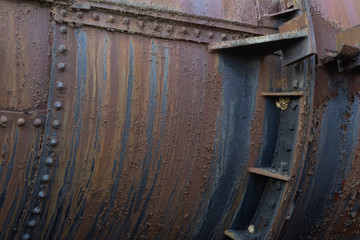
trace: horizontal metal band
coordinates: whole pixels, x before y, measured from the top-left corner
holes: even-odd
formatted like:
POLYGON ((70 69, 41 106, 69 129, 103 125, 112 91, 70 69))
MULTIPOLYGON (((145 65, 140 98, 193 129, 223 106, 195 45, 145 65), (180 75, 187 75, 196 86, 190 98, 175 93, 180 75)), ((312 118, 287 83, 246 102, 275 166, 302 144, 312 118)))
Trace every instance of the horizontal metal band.
POLYGON ((205 22, 202 24, 189 24, 188 22, 180 21, 173 19, 166 19, 159 17, 155 17, 139 13, 137 14, 129 12, 118 12, 95 9, 79 11, 75 10, 70 10, 65 7, 55 7, 54 18, 57 23, 67 23, 75 26, 91 26, 106 29, 111 31, 124 32, 132 34, 137 34, 145 36, 168 39, 175 40, 182 40, 200 43, 207 43, 215 41, 233 40, 251 37, 258 35, 253 33, 239 31, 235 30, 225 29, 207 25, 205 22))

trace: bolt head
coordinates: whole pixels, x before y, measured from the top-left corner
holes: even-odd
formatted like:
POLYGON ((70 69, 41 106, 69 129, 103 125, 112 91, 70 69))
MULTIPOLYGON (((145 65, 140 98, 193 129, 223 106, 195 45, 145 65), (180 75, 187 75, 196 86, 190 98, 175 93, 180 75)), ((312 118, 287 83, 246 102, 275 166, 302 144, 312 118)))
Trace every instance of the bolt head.
POLYGON ((28 223, 28 227, 32 227, 30 228, 35 227, 36 223, 36 220, 32 219, 34 220, 30 220, 28 223))
POLYGON ((187 30, 185 27, 181 27, 180 32, 182 34, 186 34, 187 30))
POLYGON ((50 176, 46 174, 47 175, 43 175, 41 180, 42 180, 43 183, 45 183, 49 181, 50 180, 50 176))
POLYGON ((27 233, 26 233, 22 235, 21 238, 23 240, 29 240, 30 239, 30 235, 27 233))
POLYGON ((38 194, 38 196, 37 194, 38 199, 42 199, 46 197, 46 195, 44 191, 42 189, 38 194))
POLYGON ((154 30, 159 30, 160 29, 160 25, 158 23, 154 23, 154 30))
POLYGON ((60 33, 65 34, 67 33, 67 27, 63 26, 61 26, 60 29, 60 33))
POLYGON ((214 35, 213 32, 208 32, 207 35, 208 38, 211 39, 212 39, 214 35))
POLYGON ((195 29, 194 32, 195 36, 198 37, 200 36, 200 30, 199 29, 195 29))
POLYGON ((128 18, 124 18, 123 20, 123 24, 127 26, 130 24, 130 20, 128 18))
POLYGON ((58 70, 60 71, 64 71, 66 66, 65 63, 60 62, 59 64, 58 62, 58 70))
POLYGON ((49 146, 55 147, 58 143, 57 139, 53 137, 52 139, 51 137, 49 144, 51 145, 49 146))
POLYGON ((60 110, 62 107, 62 103, 59 101, 58 101, 54 103, 54 106, 56 110, 60 110))
POLYGON ((54 120, 52 123, 53 128, 58 129, 60 125, 60 121, 58 120, 54 120))
POLYGON ((143 21, 141 20, 138 21, 138 26, 142 29, 143 29, 145 25, 143 21))
POLYGON ((0 120, 2 124, 6 124, 7 122, 7 117, 5 116, 1 116, 0 120))
POLYGON ((53 164, 53 158, 49 157, 46 159, 46 165, 48 166, 52 166, 53 164))
POLYGON ((41 211, 40 207, 35 207, 32 211, 33 214, 40 214, 41 212, 41 211))
POLYGON ((56 89, 60 91, 64 90, 64 86, 65 87, 63 82, 59 81, 58 83, 57 81, 56 88, 56 89))
POLYGON ((172 25, 167 25, 166 29, 168 33, 169 32, 172 32, 174 28, 172 25))
POLYGON ((25 119, 23 118, 19 118, 17 121, 17 125, 20 126, 20 127, 25 125, 25 119))
POLYGON ((95 20, 99 20, 100 18, 98 14, 96 13, 95 12, 92 16, 93 19, 95 20))
POLYGON ((60 15, 63 17, 66 17, 67 15, 67 11, 63 9, 60 11, 60 15))
POLYGON ((34 119, 33 125, 38 128, 41 127, 42 123, 42 120, 39 118, 35 118, 37 119, 34 119))
POLYGON ((77 18, 82 19, 83 17, 83 13, 81 12, 77 12, 76 14, 77 18))
POLYGON ((221 40, 225 41, 226 39, 227 41, 227 35, 226 34, 222 34, 221 36, 221 40))
POLYGON ((67 51, 67 49, 65 45, 60 45, 58 49, 59 52, 62 53, 66 53, 67 51))
POLYGON ((58 110, 62 109, 62 103, 60 101, 56 101, 58 102, 55 102, 54 106, 56 110, 58 110))
POLYGON ((110 15, 110 16, 107 17, 107 22, 109 23, 113 23, 114 21, 114 17, 110 15))

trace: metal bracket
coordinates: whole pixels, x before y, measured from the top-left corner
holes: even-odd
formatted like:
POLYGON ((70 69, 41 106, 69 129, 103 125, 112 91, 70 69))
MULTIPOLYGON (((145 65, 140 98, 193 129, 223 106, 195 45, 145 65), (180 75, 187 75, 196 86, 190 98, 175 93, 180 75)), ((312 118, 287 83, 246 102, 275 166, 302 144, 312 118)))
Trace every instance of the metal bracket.
POLYGON ((209 50, 214 51, 225 50, 229 49, 233 52, 243 53, 257 55, 266 55, 281 49, 283 53, 284 65, 287 66, 304 59, 316 53, 316 49, 314 39, 314 35, 311 26, 308 13, 305 13, 279 26, 279 33, 257 37, 243 39, 231 41, 213 42, 209 44, 209 50))
POLYGON ((360 25, 356 25, 358 26, 353 27, 341 32, 336 35, 336 51, 332 50, 326 49, 325 50, 327 57, 321 60, 324 66, 332 62, 337 61, 338 69, 340 73, 355 69, 360 67, 360 56, 359 58, 360 52, 360 25))

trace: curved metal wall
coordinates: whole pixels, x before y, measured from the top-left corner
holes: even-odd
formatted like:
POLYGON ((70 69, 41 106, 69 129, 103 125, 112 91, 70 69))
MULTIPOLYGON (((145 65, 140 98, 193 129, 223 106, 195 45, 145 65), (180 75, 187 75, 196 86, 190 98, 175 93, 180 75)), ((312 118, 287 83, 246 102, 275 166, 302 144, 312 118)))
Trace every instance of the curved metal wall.
POLYGON ((275 239, 356 239, 358 235, 359 216, 358 212, 359 184, 357 177, 359 154, 359 72, 339 73, 334 65, 327 69, 320 66, 320 59, 326 56, 324 48, 336 49, 335 34, 343 28, 360 23, 352 14, 341 19, 332 9, 341 9, 349 7, 323 1, 312 2, 312 18, 318 54, 285 68, 278 53, 264 57, 238 54, 209 52, 206 42, 235 39, 276 31, 275 27, 283 21, 273 21, 258 22, 259 16, 269 12, 272 6, 268 1, 237 1, 216 3, 204 1, 194 3, 157 1, 149 7, 142 1, 115 1, 119 3, 159 9, 158 16, 170 10, 198 17, 196 21, 175 20, 151 22, 152 15, 145 17, 138 12, 122 20, 121 26, 108 27, 118 19, 114 7, 99 11, 93 5, 89 13, 70 8, 66 3, 18 3, 0 1, 1 28, 0 43, 0 144, 2 151, 0 170, 0 239, 224 239, 224 231, 232 226, 247 230, 248 225, 267 222, 262 235, 275 239), (284 162, 289 164, 285 170, 290 182, 279 186, 276 181, 254 177, 248 170, 255 165, 278 168, 284 162), (291 105, 286 111, 276 108, 276 96, 267 93, 286 93, 301 90, 301 96, 291 96, 291 105), (210 26, 209 18, 237 21, 239 24, 210 26), (267 208, 271 199, 276 202, 271 211, 267 208), (139 19, 133 31, 128 25, 139 19), (144 22, 151 30, 142 29, 144 22), (189 25, 184 31, 181 24, 189 25))
POLYGON ((294 235, 301 239, 360 239, 358 228, 360 223, 359 214, 359 180, 358 176, 359 166, 359 129, 360 125, 359 102, 360 79, 359 70, 354 70, 347 73, 338 73, 336 64, 325 68, 321 64, 321 58, 326 57, 325 49, 336 49, 335 34, 345 29, 360 24, 359 18, 360 14, 359 4, 355 1, 312 1, 312 17, 314 24, 319 61, 317 69, 315 85, 311 137, 308 143, 309 148, 306 154, 306 160, 299 187, 294 202, 294 211, 291 220, 285 223, 280 239, 293 239, 294 235))

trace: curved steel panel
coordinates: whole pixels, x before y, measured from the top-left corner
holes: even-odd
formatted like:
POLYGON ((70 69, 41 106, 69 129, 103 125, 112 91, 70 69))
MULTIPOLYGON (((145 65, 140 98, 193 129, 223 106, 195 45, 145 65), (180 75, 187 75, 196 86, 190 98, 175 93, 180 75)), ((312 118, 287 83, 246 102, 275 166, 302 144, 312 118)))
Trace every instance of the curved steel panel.
POLYGON ((44 109, 47 101, 47 89, 49 57, 49 24, 50 18, 48 10, 39 6, 7 1, 0 1, 0 35, 0 77, 1 81, 0 94, 0 109, 26 111, 30 111, 36 109, 44 109))
MULTIPOLYGON (((224 231, 233 238, 242 235, 252 238, 287 239, 357 239, 359 234, 356 227, 359 223, 358 209, 359 111, 360 71, 339 73, 336 61, 325 66, 320 64, 325 56, 325 48, 334 49, 340 44, 335 42, 335 35, 342 28, 358 23, 354 13, 337 20, 338 12, 329 9, 341 10, 356 5, 350 0, 348 6, 333 2, 311 1, 311 9, 301 1, 258 2, 245 0, 231 3, 235 8, 225 8, 230 2, 212 3, 201 1, 195 4, 185 1, 171 2, 157 1, 151 6, 142 1, 112 1, 86 10, 86 3, 79 5, 83 10, 60 6, 58 1, 46 4, 0 2, 1 29, 5 34, 0 36, 0 78, 3 84, 0 90, 0 142, 2 149, 0 168, 0 239, 222 239, 224 231), (259 34, 266 29, 256 30, 256 25, 274 26, 312 9, 312 17, 304 28, 308 29, 304 39, 316 44, 319 62, 315 56, 284 66, 281 52, 264 56, 247 56, 242 52, 210 53, 203 43, 259 34), (194 19, 171 17, 171 26, 155 15, 165 13, 182 12, 184 16, 193 15, 194 19), (115 9, 117 4, 142 6, 135 12, 122 12, 124 8, 115 9), (224 18, 218 25, 206 25, 209 18, 224 18), (242 30, 230 24, 228 20, 237 21, 242 30)), ((297 46, 296 39, 290 39, 287 47, 297 46)), ((287 25, 292 30, 294 23, 289 21, 287 25)))

